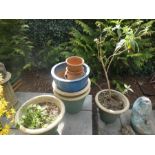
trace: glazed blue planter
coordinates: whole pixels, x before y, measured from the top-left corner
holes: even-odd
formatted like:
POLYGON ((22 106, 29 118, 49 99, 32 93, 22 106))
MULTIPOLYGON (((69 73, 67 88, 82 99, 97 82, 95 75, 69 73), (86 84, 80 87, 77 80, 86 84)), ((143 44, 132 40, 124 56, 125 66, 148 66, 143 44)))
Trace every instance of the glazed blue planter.
POLYGON ((59 77, 58 74, 64 71, 65 71, 65 70, 67 66, 66 62, 63 62, 59 63, 52 67, 51 71, 51 75, 52 75, 54 81, 59 89, 66 92, 76 92, 81 90, 86 87, 87 83, 88 83, 88 79, 90 71, 90 69, 88 65, 86 64, 82 65, 84 66, 84 70, 85 74, 80 78, 73 80, 69 80, 62 77, 59 77))

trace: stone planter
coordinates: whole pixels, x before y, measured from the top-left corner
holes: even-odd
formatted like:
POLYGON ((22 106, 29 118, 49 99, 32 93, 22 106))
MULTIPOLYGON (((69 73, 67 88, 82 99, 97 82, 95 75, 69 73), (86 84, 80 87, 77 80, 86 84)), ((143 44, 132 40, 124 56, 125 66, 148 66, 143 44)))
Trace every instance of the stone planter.
MULTIPOLYGON (((73 94, 69 93, 71 94, 66 94, 69 96, 64 96, 65 94, 65 92, 62 93, 62 91, 60 92, 61 91, 57 91, 57 89, 53 89, 54 95, 63 101, 65 105, 66 109, 67 112, 72 114, 80 112, 82 108, 84 101, 87 95, 88 95, 90 91, 90 86, 86 88, 88 89, 82 94, 77 96, 74 92, 74 97, 73 94)), ((78 93, 80 94, 79 91, 78 93)))
POLYGON ((5 99, 8 101, 8 105, 11 107, 14 107, 17 103, 18 101, 16 97, 13 89, 9 81, 11 78, 11 73, 10 72, 6 72, 6 75, 4 81, 2 83, 3 86, 5 99))
POLYGON ((88 65, 86 64, 83 65, 84 69, 84 75, 81 77, 77 79, 73 80, 71 80, 65 79, 64 75, 66 70, 67 65, 66 62, 62 62, 60 63, 59 63, 52 67, 51 72, 52 77, 58 88, 59 89, 65 92, 76 92, 81 90, 85 88, 88 82, 89 72, 90 74, 90 69, 88 65))
POLYGON ((41 96, 37 96, 29 100, 22 105, 18 110, 15 117, 15 123, 19 124, 19 128, 19 130, 22 130, 20 131, 26 134, 32 134, 30 135, 37 134, 58 134, 57 131, 58 126, 62 119, 63 119, 65 112, 65 107, 62 101, 54 96, 52 95, 39 95, 41 96), (43 103, 46 102, 52 103, 54 102, 60 109, 60 113, 56 119, 57 120, 55 120, 50 124, 46 127, 45 128, 33 129, 26 128, 22 125, 20 124, 19 123, 21 117, 23 113, 23 111, 28 105, 33 104, 43 103))
POLYGON ((115 90, 111 90, 112 92, 113 93, 114 93, 123 101, 124 107, 122 110, 118 110, 114 111, 115 110, 108 109, 101 104, 98 99, 98 97, 100 93, 108 91, 108 89, 104 89, 106 90, 102 90, 97 93, 95 97, 95 101, 98 107, 100 115, 101 120, 107 123, 111 123, 115 121, 121 114, 128 110, 130 105, 129 101, 126 96, 119 92, 115 90))

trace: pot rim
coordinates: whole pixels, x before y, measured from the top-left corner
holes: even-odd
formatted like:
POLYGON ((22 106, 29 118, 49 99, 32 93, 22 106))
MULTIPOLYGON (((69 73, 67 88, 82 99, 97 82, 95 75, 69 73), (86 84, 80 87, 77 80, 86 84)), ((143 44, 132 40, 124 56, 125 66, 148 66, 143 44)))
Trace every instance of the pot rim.
POLYGON ((76 67, 80 66, 84 64, 84 59, 82 57, 76 56, 71 56, 67 58, 65 62, 67 63, 67 65, 71 66, 76 67), (71 58, 76 58, 81 60, 81 63, 79 64, 71 64, 67 61, 70 59, 73 59, 71 58))
POLYGON ((128 98, 123 94, 121 92, 111 89, 112 92, 120 96, 122 97, 120 98, 124 98, 125 102, 123 102, 125 106, 122 110, 113 110, 105 108, 103 105, 102 106, 98 99, 99 94, 103 92, 108 91, 108 89, 105 89, 100 91, 96 94, 95 99, 95 101, 98 107, 99 108, 104 111, 111 114, 120 114, 128 110, 130 105, 128 98))
POLYGON ((48 125, 47 127, 35 129, 31 129, 27 128, 20 124, 19 127, 20 130, 25 133, 30 134, 41 134, 47 132, 57 126, 63 118, 65 113, 65 107, 63 102, 58 98, 53 95, 38 95, 40 96, 36 96, 26 101, 18 110, 15 117, 15 123, 18 123, 20 119, 20 115, 22 112, 23 108, 24 108, 29 105, 32 104, 33 104, 34 101, 39 99, 41 98, 45 98, 51 100, 53 99, 58 101, 58 103, 60 106, 60 113, 57 117, 56 120, 55 120, 48 125))
POLYGON ((59 94, 54 90, 53 89, 54 95, 63 100, 68 101, 75 101, 80 100, 87 96, 90 92, 91 88, 89 86, 89 89, 84 93, 78 96, 72 97, 68 96, 70 97, 64 96, 63 96, 59 94))
POLYGON ((88 82, 85 88, 79 91, 75 92, 71 92, 71 93, 63 91, 59 89, 54 81, 53 79, 52 85, 53 89, 59 94, 65 97, 73 97, 81 95, 84 93, 90 88, 91 84, 91 81, 88 77, 88 82))
POLYGON ((85 78, 89 75, 90 71, 90 69, 88 65, 84 63, 83 65, 86 67, 86 73, 80 78, 76 78, 78 79, 72 80, 64 79, 59 77, 55 74, 55 70, 59 65, 66 64, 66 62, 61 62, 57 64, 52 67, 51 72, 52 77, 57 80, 63 82, 76 82, 81 80, 85 78))

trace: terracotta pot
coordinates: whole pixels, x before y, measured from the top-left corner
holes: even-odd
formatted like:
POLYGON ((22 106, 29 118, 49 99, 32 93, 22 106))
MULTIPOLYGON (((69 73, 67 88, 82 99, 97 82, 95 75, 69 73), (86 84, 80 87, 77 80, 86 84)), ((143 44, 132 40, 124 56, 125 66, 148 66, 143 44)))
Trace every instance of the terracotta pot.
POLYGON ((82 72, 83 69, 84 59, 80 57, 76 56, 72 56, 68 58, 67 57, 66 61, 68 69, 68 71, 73 72, 82 72))
POLYGON ((83 70, 79 72, 72 72, 67 69, 69 68, 66 68, 65 77, 66 79, 71 80, 77 79, 82 77, 84 74, 84 70, 83 70))

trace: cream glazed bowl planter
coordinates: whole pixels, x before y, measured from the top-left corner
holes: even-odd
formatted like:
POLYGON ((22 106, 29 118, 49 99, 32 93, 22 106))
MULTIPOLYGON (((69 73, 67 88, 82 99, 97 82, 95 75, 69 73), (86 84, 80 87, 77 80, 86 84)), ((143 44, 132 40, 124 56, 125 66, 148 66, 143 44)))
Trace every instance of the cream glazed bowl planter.
POLYGON ((27 134, 33 135, 40 134, 58 134, 57 129, 59 124, 63 118, 65 113, 65 107, 62 101, 56 97, 52 95, 41 95, 30 99, 23 104, 18 110, 15 117, 15 123, 19 125, 19 130, 24 133, 27 134), (31 104, 38 104, 44 102, 42 103, 46 102, 53 103, 53 102, 59 107, 60 111, 60 113, 54 121, 46 127, 42 128, 34 129, 25 128, 24 126, 20 124, 20 120, 22 116, 23 112, 24 109, 31 104))
POLYGON ((53 89, 53 91, 54 95, 63 101, 65 105, 66 111, 67 112, 71 114, 77 113, 81 111, 84 101, 86 97, 90 92, 90 87, 91 86, 87 87, 87 89, 84 93, 77 96, 74 94, 74 96, 68 95, 70 96, 64 96, 64 93, 58 94, 61 93, 56 90, 58 89, 53 89))
POLYGON ((98 99, 99 95, 103 92, 107 92, 109 90, 107 89, 103 90, 102 90, 97 93, 95 97, 95 101, 99 110, 101 120, 107 123, 113 123, 120 115, 128 110, 130 105, 129 101, 127 97, 121 93, 115 90, 112 90, 111 88, 111 92, 117 96, 118 96, 121 101, 123 101, 124 108, 121 110, 114 110, 108 109, 101 104, 98 99))

